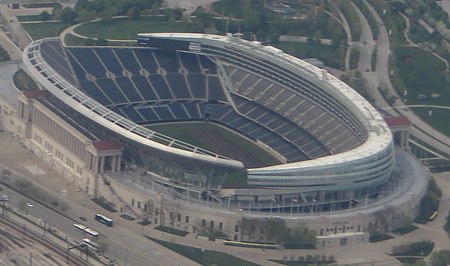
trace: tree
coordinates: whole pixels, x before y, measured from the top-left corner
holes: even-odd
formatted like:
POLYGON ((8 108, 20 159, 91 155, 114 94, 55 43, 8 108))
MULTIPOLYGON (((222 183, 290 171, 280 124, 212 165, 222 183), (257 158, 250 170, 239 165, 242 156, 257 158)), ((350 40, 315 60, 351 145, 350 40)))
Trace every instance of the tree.
POLYGON ((394 13, 397 13, 404 12, 406 8, 406 4, 400 1, 394 1, 390 3, 392 9, 394 13))
POLYGON ((243 217, 241 223, 241 232, 246 235, 247 235, 247 239, 249 239, 255 234, 256 226, 259 222, 259 220, 257 219, 251 219, 243 217))
POLYGON ((302 225, 299 225, 295 230, 292 235, 286 238, 287 242, 292 243, 308 245, 315 245, 316 240, 317 232, 313 230, 309 230, 306 226, 302 225))
POLYGON ((133 19, 139 19, 139 18, 141 14, 141 10, 137 7, 136 6, 131 8, 126 12, 126 16, 127 16, 133 19))
POLYGON ((92 20, 97 17, 97 12, 96 14, 95 10, 88 11, 86 10, 82 10, 78 12, 78 20, 81 22, 86 22, 92 20))
POLYGON ((157 1, 155 1, 152 5, 150 9, 152 11, 150 11, 152 15, 159 15, 160 13, 160 3, 157 1))
POLYGON ((154 206, 153 200, 148 200, 144 205, 144 207, 142 211, 142 223, 145 224, 146 224, 153 220, 154 206))
MULTIPOLYGON (((203 31, 208 28, 218 23, 214 23, 214 21, 213 16, 209 13, 202 7, 197 7, 197 8, 192 14, 195 18, 194 17, 193 21, 197 27, 198 27, 203 31)), ((219 22, 219 27, 222 26, 221 28, 225 28, 225 23, 223 20, 221 23, 221 26, 219 22)))
POLYGON ((77 14, 69 7, 65 7, 61 12, 61 21, 71 25, 77 17, 77 14))
POLYGON ((108 8, 110 9, 105 10, 100 13, 99 14, 100 18, 103 20, 107 21, 112 19, 115 14, 115 10, 112 8, 108 8))
POLYGON ((446 266, 450 264, 450 250, 439 250, 441 251, 437 251, 433 252, 431 259, 431 266, 446 266))
POLYGON ((62 7, 59 5, 55 5, 51 13, 52 14, 52 18, 55 20, 59 20, 61 19, 62 7))
POLYGON ((169 215, 168 217, 169 219, 169 223, 171 228, 174 228, 175 226, 175 222, 178 217, 180 214, 180 205, 172 206, 166 205, 164 206, 165 212, 165 213, 169 215))
POLYGON ((51 17, 51 14, 46 11, 43 11, 40 15, 42 21, 44 22, 48 21, 51 17))
POLYGON ((264 233, 268 241, 272 242, 272 241, 276 242, 280 242, 283 238, 284 239, 287 233, 287 228, 284 220, 279 218, 269 218, 264 220, 263 225, 264 229, 264 233))
POLYGON ((258 31, 261 27, 261 21, 259 17, 255 14, 253 14, 245 19, 243 22, 243 30, 246 31, 250 32, 254 32, 258 31))
POLYGON ((420 205, 421 211, 426 211, 427 213, 427 214, 438 209, 439 204, 439 200, 437 196, 433 193, 429 191, 427 191, 427 192, 422 199, 421 198, 420 205))

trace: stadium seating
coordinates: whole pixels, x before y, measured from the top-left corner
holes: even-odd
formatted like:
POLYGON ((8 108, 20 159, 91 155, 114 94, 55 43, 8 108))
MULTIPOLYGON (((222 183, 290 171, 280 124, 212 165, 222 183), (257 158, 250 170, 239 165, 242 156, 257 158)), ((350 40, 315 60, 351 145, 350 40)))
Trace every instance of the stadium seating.
MULTIPOLYGON (((346 116, 346 112, 341 105, 333 106, 335 99, 316 89, 310 81, 268 62, 258 61, 235 51, 217 48, 209 50, 206 44, 208 52, 222 57, 226 54, 230 60, 224 60, 223 67, 233 89, 230 95, 236 110, 231 107, 217 72, 217 65, 205 55, 163 50, 138 48, 122 48, 100 47, 87 49, 74 47, 67 49, 68 60, 83 91, 104 105, 111 108, 127 118, 140 124, 146 124, 165 121, 203 120, 208 119, 228 127, 252 139, 262 141, 291 161, 315 158, 349 149, 362 143, 359 133, 362 127, 350 117, 346 116), (341 115, 329 112, 331 108, 341 115), (344 125, 343 120, 348 121, 350 126, 344 125)), ((61 47, 50 42, 43 50, 49 56, 51 51, 56 51, 57 56, 49 61, 63 73, 65 69, 70 69, 61 47)))
POLYGON ((98 79, 102 78, 106 78, 106 70, 100 60, 95 53, 95 49, 72 48, 67 50, 69 55, 69 59, 71 60, 71 64, 78 67, 74 68, 77 76, 80 81, 86 79, 86 74, 89 73, 94 77, 98 79))
POLYGON ((56 41, 49 41, 42 44, 43 48, 41 51, 43 57, 48 64, 54 69, 65 79, 71 83, 75 84, 72 73, 70 70, 71 69, 68 62, 62 47, 61 46, 60 42, 56 41))
POLYGON ((352 134, 357 134, 359 138, 364 139, 366 135, 364 127, 342 106, 338 104, 334 98, 322 90, 318 89, 313 83, 306 78, 299 75, 272 63, 266 60, 259 61, 250 56, 239 53, 231 49, 221 48, 205 45, 201 48, 209 53, 215 54, 225 61, 235 66, 239 66, 248 71, 252 70, 256 74, 260 74, 276 82, 282 83, 291 88, 305 95, 307 95, 310 100, 316 100, 318 105, 322 105, 326 108, 334 107, 340 109, 339 112, 349 120, 354 127, 352 134))
POLYGON ((108 71, 112 72, 115 76, 122 76, 123 74, 123 70, 124 70, 121 64, 113 52, 114 51, 110 48, 99 48, 94 50, 94 52, 108 71))
POLYGON ((181 53, 181 52, 177 55, 179 55, 179 57, 181 65, 189 71, 189 73, 202 73, 199 63, 199 62, 198 58, 196 54, 186 53, 181 53))
POLYGON ((132 49, 127 49, 123 48, 125 49, 115 49, 114 52, 120 62, 121 65, 128 71, 133 75, 139 75, 139 70, 140 72, 141 67, 137 60, 136 61, 136 56, 134 50, 132 49))
MULTIPOLYGON (((336 121, 332 124, 341 124, 333 114, 324 109, 320 108, 321 105, 314 103, 309 99, 283 85, 273 82, 261 82, 264 78, 241 68, 228 65, 225 69, 231 82, 236 90, 237 93, 258 103, 290 119, 300 127, 304 128, 311 134, 317 137, 320 142, 326 144, 328 149, 333 152, 348 150, 360 144, 359 136, 346 125, 340 128, 346 131, 345 135, 354 141, 341 142, 337 139, 322 139, 328 135, 324 134, 326 129, 322 126, 323 120, 315 119, 322 116, 324 120, 331 121, 336 121)), ((276 122, 266 125, 272 128, 277 127, 276 122)), ((319 156, 324 155, 320 151, 319 156)))

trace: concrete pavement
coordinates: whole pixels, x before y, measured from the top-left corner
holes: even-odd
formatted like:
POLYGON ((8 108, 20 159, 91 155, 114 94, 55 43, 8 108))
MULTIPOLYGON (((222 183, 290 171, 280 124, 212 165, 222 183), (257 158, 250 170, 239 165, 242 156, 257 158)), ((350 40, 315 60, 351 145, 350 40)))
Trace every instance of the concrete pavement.
MULTIPOLYGON (((0 150, 0 162, 8 166, 17 174, 21 174, 29 180, 53 193, 68 203, 70 207, 66 214, 76 220, 82 215, 88 218, 87 224, 105 236, 104 240, 111 244, 106 255, 122 263, 126 260, 129 265, 141 265, 145 260, 138 259, 139 255, 150 256, 157 265, 177 265, 179 256, 184 265, 188 265, 189 261, 177 254, 175 255, 142 236, 147 235, 159 239, 189 246, 226 252, 240 258, 264 265, 276 265, 267 259, 279 259, 310 255, 334 255, 340 263, 350 264, 370 261, 377 265, 396 265, 396 260, 385 254, 390 250, 391 246, 406 243, 412 239, 419 239, 431 237, 430 231, 438 237, 442 235, 442 231, 437 230, 419 229, 408 235, 379 243, 355 246, 309 250, 264 250, 226 246, 219 242, 212 242, 195 238, 194 234, 189 234, 185 237, 181 237, 154 230, 152 225, 142 226, 133 221, 128 221, 120 217, 118 213, 113 214, 109 213, 86 198, 84 194, 71 185, 70 181, 59 175, 33 154, 29 152, 13 139, 9 140, 7 133, 0 133, 0 150), (114 220, 117 225, 113 228, 106 227, 93 220, 93 215, 98 212, 105 214, 114 220), (166 259, 175 259, 175 263, 168 263, 166 259)), ((444 243, 445 239, 438 243, 444 243)))

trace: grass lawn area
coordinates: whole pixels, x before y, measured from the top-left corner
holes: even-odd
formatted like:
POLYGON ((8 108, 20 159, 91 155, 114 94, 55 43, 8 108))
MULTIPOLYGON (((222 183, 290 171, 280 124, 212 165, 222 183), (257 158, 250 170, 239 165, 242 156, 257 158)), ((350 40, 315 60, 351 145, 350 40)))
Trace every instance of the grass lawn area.
MULTIPOLYGON (((69 33, 69 34, 66 35, 65 42, 68 46, 95 46, 97 42, 93 39, 89 38, 90 39, 82 38, 81 38, 69 33)), ((121 41, 123 42, 115 41, 108 41, 108 46, 137 46, 137 42, 136 41, 132 42, 127 42, 121 41)))
POLYGON ((37 90, 39 89, 36 83, 35 82, 24 70, 20 69, 14 75, 13 80, 15 85, 18 89, 22 91, 33 90, 37 90))
POLYGON ((123 214, 119 216, 129 221, 131 221, 135 220, 135 218, 127 214, 123 214))
POLYGON ((93 44, 93 41, 88 39, 80 38, 70 33, 66 35, 65 40, 64 40, 67 45, 74 46, 88 46, 91 44, 93 44))
POLYGON ((22 25, 28 33, 29 33, 33 40, 37 40, 48 37, 56 37, 68 26, 66 23, 60 22, 46 22, 42 23, 22 23, 22 25))
POLYGON ((332 261, 327 261, 311 262, 291 260, 285 260, 287 261, 279 260, 272 260, 272 261, 283 265, 292 266, 308 266, 315 265, 313 266, 324 265, 328 265, 332 264, 335 265, 334 263, 336 262, 332 261))
POLYGON ((413 225, 406 225, 404 226, 403 226, 397 229, 392 231, 394 233, 398 235, 403 235, 413 231, 417 229, 417 227, 413 225))
MULTIPOLYGON (((412 108, 413 111, 417 114, 425 121, 430 124, 437 130, 447 135, 448 136, 450 136, 450 123, 448 123, 448 117, 450 117, 450 110, 446 109, 430 108, 412 108), (431 110, 432 112, 432 116, 429 116, 429 111, 431 110)), ((449 100, 448 98, 449 102, 450 104, 450 98, 449 100)))
POLYGON ((171 227, 165 226, 160 226, 162 225, 155 227, 154 229, 168 233, 180 236, 185 236, 189 233, 188 232, 180 230, 171 227))
POLYGON ((230 265, 237 266, 256 266, 259 265, 245 260, 240 259, 231 255, 221 252, 209 250, 204 250, 197 248, 173 243, 159 240, 147 237, 161 245, 166 247, 194 261, 202 265, 209 265, 226 266, 230 265))
POLYGON ((118 211, 112 206, 112 204, 110 202, 106 202, 106 201, 99 198, 92 198, 91 200, 95 203, 103 208, 108 211, 113 213, 118 211))
POLYGON ((422 258, 416 258, 412 257, 414 258, 408 257, 397 257, 395 258, 403 264, 401 265, 417 265, 415 264, 419 261, 424 261, 424 259, 422 258))
POLYGON ((282 42, 270 44, 273 46, 284 51, 286 53, 294 56, 298 58, 316 58, 322 61, 326 66, 339 69, 342 69, 344 65, 344 61, 345 51, 344 47, 338 47, 330 45, 312 44, 303 43, 295 42, 282 42))
POLYGON ((279 163, 274 157, 253 143, 244 138, 239 135, 234 133, 219 126, 210 123, 196 122, 191 123, 181 123, 157 125, 149 126, 150 129, 191 144, 220 154, 226 156, 233 158, 232 156, 236 155, 240 157, 234 159, 243 159, 249 156, 253 157, 264 164, 271 165, 279 163), (227 142, 225 144, 219 142, 227 142))
MULTIPOLYGON (((397 47, 394 51, 395 59, 397 63, 398 75, 405 87, 398 92, 399 95, 404 95, 404 90, 407 89, 407 101, 408 105, 427 105, 450 106, 450 73, 446 72, 444 63, 432 55, 414 47, 397 47), (432 95, 438 96, 440 97, 432 97, 432 95)), ((450 137, 450 125, 447 121, 450 110, 431 108, 419 108, 413 107, 412 110, 438 130, 450 137), (432 117, 429 116, 429 110, 432 110, 432 117)))
POLYGON ((25 15, 21 16, 17 16, 18 21, 20 22, 37 21, 42 21, 42 19, 41 15, 25 15))
POLYGON ((138 33, 155 32, 191 32, 191 26, 180 22, 170 22, 164 17, 142 17, 138 19, 124 18, 119 18, 106 21, 101 21, 89 23, 80 26, 75 29, 75 32, 81 35, 93 38, 118 39, 125 39, 132 40, 136 39, 138 33))
POLYGON ((393 238, 393 237, 386 234, 377 234, 369 237, 369 242, 372 243, 378 242, 386 240, 393 238))
POLYGON ((239 0, 221 0, 223 1, 218 1, 211 4, 211 6, 214 11, 227 17, 243 18, 244 17, 243 8, 242 8, 239 0))

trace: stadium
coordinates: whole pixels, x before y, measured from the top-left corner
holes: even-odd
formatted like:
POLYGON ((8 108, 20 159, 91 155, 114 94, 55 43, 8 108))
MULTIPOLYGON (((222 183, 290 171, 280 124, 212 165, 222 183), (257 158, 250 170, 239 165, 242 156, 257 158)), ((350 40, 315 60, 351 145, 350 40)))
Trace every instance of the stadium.
MULTIPOLYGON (((272 47, 240 39, 239 34, 225 36, 183 33, 138 34, 138 45, 125 47, 65 47, 58 38, 38 40, 30 44, 22 54, 25 69, 42 90, 23 92, 19 97, 18 115, 23 121, 22 135, 31 140, 30 148, 47 161, 70 169, 62 172, 89 195, 108 198, 110 194, 118 195, 122 204, 133 212, 145 212, 157 224, 166 224, 194 232, 200 228, 219 228, 240 241, 239 227, 244 213, 270 218, 273 214, 303 217, 305 223, 316 214, 349 212, 378 199, 388 189, 387 184, 394 182, 392 173, 396 166, 393 135, 382 116, 362 97, 346 84, 321 69, 272 47), (214 133, 198 130, 196 137, 204 141, 181 140, 153 130, 151 126, 165 124, 178 125, 199 122, 211 124, 236 135, 260 149, 257 153, 226 141, 214 133), (266 160, 254 154, 265 154, 266 160)), ((367 229, 370 218, 347 222, 353 213, 333 223, 332 233, 359 232, 367 229)), ((316 227, 321 236, 328 234, 327 221, 316 227)))

